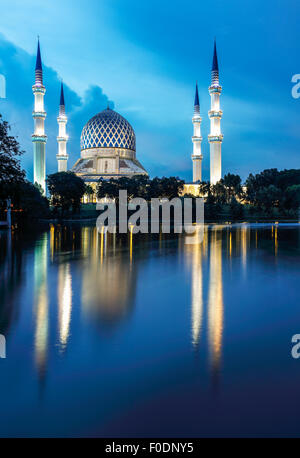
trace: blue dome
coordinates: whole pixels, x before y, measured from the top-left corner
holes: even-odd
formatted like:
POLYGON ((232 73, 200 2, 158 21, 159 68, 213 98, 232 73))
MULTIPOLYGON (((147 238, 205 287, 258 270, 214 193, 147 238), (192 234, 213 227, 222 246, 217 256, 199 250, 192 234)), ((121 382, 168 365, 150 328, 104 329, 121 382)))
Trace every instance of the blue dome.
POLYGON ((126 119, 116 112, 108 108, 107 108, 90 119, 84 127, 81 134, 81 151, 90 148, 123 148, 136 151, 136 140, 134 131, 132 127, 126 119))

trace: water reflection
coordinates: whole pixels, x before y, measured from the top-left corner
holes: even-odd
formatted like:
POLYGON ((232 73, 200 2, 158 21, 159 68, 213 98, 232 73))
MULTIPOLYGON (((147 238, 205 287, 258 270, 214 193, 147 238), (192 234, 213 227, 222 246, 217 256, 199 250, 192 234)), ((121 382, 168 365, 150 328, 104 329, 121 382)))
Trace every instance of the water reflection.
MULTIPOLYGON (((83 228, 82 240, 84 252, 89 252, 89 256, 83 268, 82 283, 82 296, 81 301, 83 309, 85 315, 90 317, 101 326, 116 323, 126 317, 133 306, 137 279, 135 264, 129 268, 128 263, 128 252, 120 247, 116 250, 116 235, 103 231, 99 234, 95 227, 83 228)), ((132 262, 132 248, 129 250, 129 258, 131 264, 132 262)), ((132 240, 133 235, 131 232, 130 237, 130 246, 132 247, 132 240)))
POLYGON ((220 368, 222 349, 223 321, 223 310, 224 306, 223 301, 223 291, 222 268, 222 227, 214 226, 210 233, 210 263, 209 286, 208 315, 208 337, 210 353, 210 362, 212 370, 216 373, 218 372, 220 368))
POLYGON ((185 244, 185 236, 163 234, 151 235, 98 233, 94 226, 75 226, 53 225, 43 233, 28 235, 17 233, 0 232, 0 332, 8 336, 8 357, 2 366, 0 381, 2 410, 6 416, 0 434, 14 435, 16 431, 33 436, 45 433, 52 435, 109 434, 113 437, 137 430, 146 418, 147 425, 140 434, 157 434, 157 417, 164 434, 177 430, 191 435, 223 433, 228 428, 236 434, 237 420, 242 416, 255 432, 272 423, 273 415, 268 406, 277 405, 277 420, 289 418, 280 399, 283 393, 291 393, 291 413, 298 393, 297 379, 293 383, 294 368, 281 344, 293 332, 298 311, 297 283, 299 279, 300 226, 286 229, 280 224, 248 225, 206 226, 202 244, 185 244), (226 383, 218 383, 218 393, 209 391, 226 368, 226 383), (40 402, 36 375, 43 389, 43 403, 40 402), (73 415, 80 399, 80 418, 73 415), (179 414, 175 415, 170 407, 175 401, 179 414), (282 369, 292 377, 281 378, 282 369), (259 366, 260 380, 253 377, 259 366), (271 346, 275 344, 274 357, 270 357, 271 346), (220 414, 216 423, 216 405, 220 414), (254 398, 259 406, 255 411, 254 398), (218 395, 222 402, 215 403, 218 395))
MULTIPOLYGON (((198 243, 192 244, 186 243, 185 247, 188 265, 190 266, 191 284, 191 329, 192 345, 196 348, 199 344, 202 327, 203 315, 203 259, 206 255, 207 237, 208 233, 206 227, 204 231, 203 241, 198 241, 198 243)), ((196 228, 196 231, 200 231, 200 228, 196 228)), ((197 242, 197 234, 194 238, 197 242)))
POLYGON ((35 360, 39 375, 42 380, 45 376, 47 360, 48 332, 49 332, 48 299, 47 270, 48 259, 47 248, 48 238, 46 232, 36 244, 34 251, 34 302, 35 324, 35 360))
MULTIPOLYGON (((207 303, 207 326, 208 336, 209 358, 210 366, 214 374, 218 373, 220 369, 222 350, 223 322, 224 318, 222 265, 222 248, 223 226, 214 226, 209 229, 206 227, 204 233, 203 242, 197 244, 185 245, 187 260, 191 273, 191 330, 192 346, 197 347, 200 341, 203 325, 204 307, 204 303, 207 303), (209 273, 205 277, 208 283, 207 288, 204 282, 204 277, 203 272, 207 270, 206 259, 209 255, 209 273), (204 295, 204 290, 208 291, 206 299, 204 295)), ((231 246, 229 241, 228 249, 231 253, 231 246)))
POLYGON ((18 315, 18 311, 15 304, 18 303, 18 299, 23 278, 22 276, 22 272, 24 260, 24 255, 23 251, 19 249, 19 241, 16 233, 9 231, 0 231, 0 299, 0 334, 7 336, 13 323, 16 319, 18 315))
POLYGON ((58 308, 59 312, 58 315, 59 333, 60 349, 62 353, 66 348, 70 332, 70 328, 72 305, 72 279, 70 271, 70 266, 69 262, 64 264, 60 264, 58 270, 58 283, 57 294, 58 308))
MULTIPOLYGON (((40 378, 44 378, 51 348, 63 355, 69 344, 77 302, 80 318, 102 330, 116 329, 120 323, 131 315, 135 307, 137 283, 142 264, 141 259, 154 262, 153 252, 158 259, 167 258, 175 249, 177 262, 182 266, 182 256, 184 256, 188 267, 188 279, 191 296, 190 303, 190 340, 192 347, 206 354, 212 372, 218 375, 222 366, 224 331, 224 301, 223 268, 225 263, 233 271, 235 258, 245 274, 251 250, 270 249, 273 257, 279 255, 279 235, 280 228, 277 224, 251 229, 248 224, 205 227, 203 242, 195 244, 185 244, 184 236, 169 237, 161 233, 155 238, 147 235, 140 237, 131 230, 128 234, 121 235, 104 231, 99 234, 94 226, 67 227, 62 225, 53 225, 36 240, 30 242, 34 249, 27 250, 25 242, 18 239, 18 234, 0 233, 0 291, 2 302, 0 309, 0 333, 7 335, 9 329, 18 317, 18 296, 22 295, 22 289, 32 265, 27 258, 27 252, 33 253, 33 300, 32 304, 34 316, 34 359, 40 378), (50 336, 50 324, 57 332, 56 337, 50 336), (53 313, 50 318, 50 297, 53 305, 53 313)), ((146 278, 146 282, 153 282, 154 291, 156 278, 146 278)), ((299 243, 298 233, 294 233, 295 246, 299 243)), ((168 296, 166 291, 162 302, 168 304, 168 296)), ((270 258, 265 257, 263 262, 270 262, 270 258)), ((157 275, 163 277, 164 271, 157 275)), ((280 243, 283 238, 280 232, 280 243)), ((142 282, 139 287, 143 290, 142 282)))

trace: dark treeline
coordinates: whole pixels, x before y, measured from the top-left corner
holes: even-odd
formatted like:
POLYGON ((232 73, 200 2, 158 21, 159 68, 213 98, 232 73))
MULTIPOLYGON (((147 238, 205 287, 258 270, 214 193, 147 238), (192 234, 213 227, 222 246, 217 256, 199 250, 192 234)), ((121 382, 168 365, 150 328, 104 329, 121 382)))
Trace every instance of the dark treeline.
MULTIPOLYGON (((274 217, 285 218, 297 218, 300 204, 300 170, 285 170, 269 169, 255 175, 250 174, 244 184, 239 176, 228 173, 216 184, 212 185, 208 182, 199 182, 199 197, 203 196, 205 200, 205 219, 232 219, 237 220, 247 218, 270 218, 274 217)), ((145 176, 138 176, 131 178, 100 180, 97 187, 97 197, 118 199, 119 191, 123 189, 127 190, 129 200, 134 197, 142 197, 148 201, 152 198, 168 198, 181 197, 184 189, 184 182, 176 177, 151 179, 145 176)), ((194 195, 184 194, 184 197, 194 198, 194 195)))
POLYGON ((201 183, 200 189, 200 193, 206 197, 205 207, 206 213, 206 218, 227 217, 232 219, 255 218, 298 218, 299 214, 300 200, 300 169, 295 169, 279 171, 276 169, 268 169, 256 175, 250 174, 242 187, 240 176, 236 175, 228 174, 215 185, 211 185, 208 183, 201 183))
POLYGON ((100 179, 98 183, 96 193, 98 198, 109 198, 118 200, 120 190, 126 190, 127 192, 128 201, 135 197, 142 198, 149 202, 151 198, 166 198, 171 199, 181 195, 184 187, 184 181, 176 177, 164 177, 160 178, 156 177, 152 179, 144 175, 138 175, 131 178, 124 177, 117 179, 112 178, 109 180, 100 179))

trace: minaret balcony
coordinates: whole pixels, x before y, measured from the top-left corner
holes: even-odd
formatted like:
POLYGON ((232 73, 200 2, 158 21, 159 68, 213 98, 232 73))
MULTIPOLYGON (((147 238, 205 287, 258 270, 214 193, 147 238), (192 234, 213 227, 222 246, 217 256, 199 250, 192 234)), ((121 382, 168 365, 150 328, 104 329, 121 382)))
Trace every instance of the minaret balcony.
POLYGON ((215 135, 209 134, 208 136, 208 140, 210 143, 213 142, 222 142, 223 140, 223 134, 215 135))
POLYGON ((57 118, 57 122, 60 123, 65 123, 66 125, 67 121, 67 116, 65 115, 59 115, 57 118))
POLYGON ((221 110, 215 111, 217 110, 210 110, 208 113, 209 118, 221 118, 223 114, 223 111, 221 110))
POLYGON ((213 85, 212 84, 209 88, 209 92, 210 94, 213 93, 220 93, 220 95, 222 91, 222 87, 218 85, 217 86, 213 85))
POLYGON ((46 118, 47 113, 44 111, 33 111, 32 114, 33 118, 46 118))
POLYGON ((192 121, 194 123, 201 123, 202 119, 200 115, 198 114, 197 116, 197 114, 193 116, 192 121))
POLYGON ((46 143, 47 139, 47 135, 42 135, 32 134, 32 142, 41 142, 46 143))
POLYGON ((68 141, 69 136, 67 135, 65 136, 61 136, 61 137, 59 136, 57 137, 57 141, 60 142, 68 141))
POLYGON ((191 157, 193 161, 196 160, 201 160, 203 159, 203 155, 201 154, 196 155, 198 154, 192 154, 191 157))
POLYGON ((45 86, 41 85, 38 85, 36 84, 32 86, 32 89, 33 93, 40 93, 45 94, 46 90, 45 86))
POLYGON ((192 138, 192 142, 194 143, 198 143, 202 142, 203 137, 199 136, 193 136, 192 138))
POLYGON ((56 156, 57 160, 68 160, 68 156, 69 157, 66 153, 66 155, 62 154, 57 154, 56 156))

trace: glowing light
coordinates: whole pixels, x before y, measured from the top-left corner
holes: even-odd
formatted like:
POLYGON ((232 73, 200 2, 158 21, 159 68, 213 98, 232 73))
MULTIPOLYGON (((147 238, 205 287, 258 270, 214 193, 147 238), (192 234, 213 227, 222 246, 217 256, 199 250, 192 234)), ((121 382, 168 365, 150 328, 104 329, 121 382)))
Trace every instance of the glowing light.
POLYGON ((208 315, 208 333, 210 351, 211 363, 213 370, 218 370, 220 365, 222 348, 223 324, 223 295, 222 272, 222 229, 215 227, 211 233, 210 248, 210 267, 208 315))
POLYGON ((242 261, 243 267, 246 268, 247 260, 247 249, 249 232, 249 228, 247 225, 243 225, 241 228, 241 245, 242 261))
POLYGON ((38 370, 41 376, 43 376, 45 371, 47 358, 48 336, 48 302, 47 279, 47 233, 41 241, 37 242, 34 255, 34 288, 35 310, 35 359, 38 370))
POLYGON ((54 255, 54 237, 55 229, 53 224, 50 224, 50 253, 51 261, 53 261, 54 255))
POLYGON ((66 347, 70 332, 69 333, 70 327, 72 304, 72 281, 70 271, 70 264, 65 264, 67 265, 62 264, 59 268, 58 294, 59 314, 59 338, 62 352, 66 347))
POLYGON ((104 227, 102 227, 101 229, 101 233, 100 250, 100 261, 102 265, 103 262, 103 253, 104 249, 103 251, 104 243, 104 227))
POLYGON ((133 246, 133 231, 134 225, 129 224, 131 225, 129 225, 130 235, 130 263, 132 263, 133 246))
POLYGON ((192 261, 192 342, 195 347, 198 343, 200 338, 200 334, 202 327, 203 302, 202 293, 202 255, 200 245, 192 245, 193 250, 192 261))

